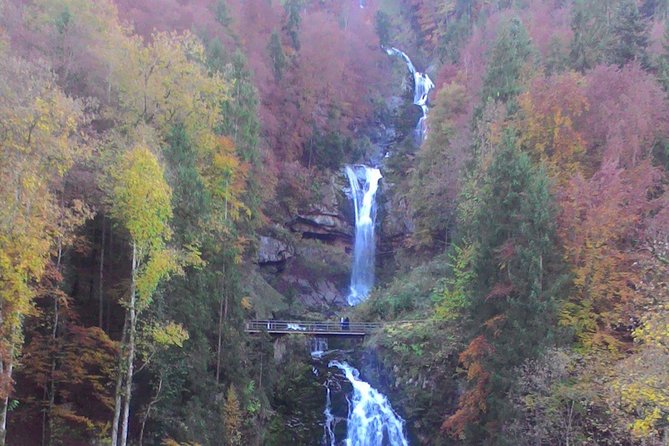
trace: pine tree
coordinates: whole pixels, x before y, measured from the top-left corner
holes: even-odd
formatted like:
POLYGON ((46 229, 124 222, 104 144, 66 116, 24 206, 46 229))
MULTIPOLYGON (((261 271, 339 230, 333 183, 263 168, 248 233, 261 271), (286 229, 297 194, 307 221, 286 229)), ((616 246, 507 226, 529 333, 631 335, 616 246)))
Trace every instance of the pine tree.
POLYGON ((304 0, 285 0, 284 7, 286 18, 286 22, 284 26, 284 29, 290 38, 292 46, 294 49, 299 51, 300 47, 299 36, 299 32, 301 21, 301 13, 304 6, 304 0))
POLYGON ((510 130, 506 132, 502 147, 497 150, 480 186, 480 191, 474 199, 477 207, 464 239, 471 241, 475 250, 468 292, 471 323, 470 344, 460 357, 468 372, 470 387, 461 398, 458 411, 444 422, 444 427, 458 433, 467 432, 466 436, 472 444, 504 444, 504 439, 497 430, 501 423, 513 416, 506 397, 514 381, 514 369, 527 359, 536 357, 550 341, 554 319, 556 301, 559 297, 562 280, 561 258, 557 244, 555 223, 556 209, 549 190, 546 172, 533 166, 528 156, 519 150, 510 130))
POLYGON ((669 91, 669 21, 665 25, 665 29, 663 39, 664 40, 662 52, 657 57, 655 64, 656 66, 656 75, 658 80, 662 86, 665 91, 669 91))
POLYGON ((643 0, 639 10, 643 17, 648 19, 653 18, 662 19, 666 19, 669 11, 669 2, 666 0, 643 0))
POLYGON ((280 37, 278 32, 274 31, 271 36, 270 41, 268 45, 268 50, 272 63, 272 67, 274 75, 276 81, 280 81, 283 76, 283 72, 286 67, 287 63, 286 57, 283 48, 280 37))
POLYGON ((602 18, 595 10, 591 1, 585 0, 576 0, 572 10, 571 28, 573 32, 573 38, 570 44, 570 48, 569 57, 573 68, 582 73, 592 68, 602 59, 605 40, 605 26, 602 22, 602 18))
POLYGON ((643 66, 648 66, 648 59, 647 48, 649 41, 647 24, 645 20, 641 15, 635 0, 623 0, 616 11, 611 31, 612 35, 610 46, 608 50, 610 62, 620 67, 632 61, 639 61, 643 66))
POLYGON ((513 18, 501 28, 490 55, 482 89, 482 100, 484 104, 489 101, 506 103, 517 96, 522 90, 522 70, 526 63, 530 61, 532 53, 531 41, 523 24, 518 18, 513 18))

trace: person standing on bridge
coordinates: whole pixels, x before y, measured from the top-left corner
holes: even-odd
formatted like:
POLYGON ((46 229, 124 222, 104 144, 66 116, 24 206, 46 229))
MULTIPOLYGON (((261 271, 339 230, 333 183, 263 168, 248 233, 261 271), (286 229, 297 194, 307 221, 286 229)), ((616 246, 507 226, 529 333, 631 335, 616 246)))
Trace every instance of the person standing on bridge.
POLYGON ((344 330, 349 330, 350 325, 350 321, 348 316, 347 316, 343 319, 342 328, 344 330))

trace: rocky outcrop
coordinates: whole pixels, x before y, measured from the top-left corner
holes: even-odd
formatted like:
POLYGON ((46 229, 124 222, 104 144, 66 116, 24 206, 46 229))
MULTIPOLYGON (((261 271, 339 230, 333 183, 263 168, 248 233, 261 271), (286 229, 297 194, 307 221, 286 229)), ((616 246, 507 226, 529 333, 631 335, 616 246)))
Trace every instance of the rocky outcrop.
POLYGON ((318 239, 330 243, 341 244, 351 244, 354 230, 350 203, 344 192, 345 186, 343 175, 333 175, 328 184, 321 188, 318 202, 308 204, 304 209, 299 211, 293 218, 288 225, 291 231, 298 233, 304 238, 318 239))
POLYGON ((309 280, 304 278, 299 278, 292 276, 287 276, 286 279, 289 284, 292 285, 292 289, 299 295, 300 302, 308 308, 318 310, 322 310, 346 305, 346 299, 343 294, 332 281, 324 279, 309 280))
POLYGON ((353 230, 350 224, 342 219, 341 214, 336 214, 320 212, 311 212, 313 213, 298 214, 290 226, 291 230, 301 233, 306 238, 317 238, 326 241, 347 241, 351 239, 353 235, 353 230))
POLYGON ((260 238, 257 257, 257 263, 260 265, 264 265, 282 263, 295 255, 294 248, 290 245, 272 237, 262 236, 260 238))
POLYGON ((415 226, 411 214, 412 212, 409 201, 404 193, 399 193, 402 189, 395 184, 388 181, 384 185, 379 201, 380 214, 379 218, 380 222, 379 242, 381 261, 383 263, 388 260, 383 258, 385 253, 391 257, 396 250, 404 246, 415 230, 415 226))

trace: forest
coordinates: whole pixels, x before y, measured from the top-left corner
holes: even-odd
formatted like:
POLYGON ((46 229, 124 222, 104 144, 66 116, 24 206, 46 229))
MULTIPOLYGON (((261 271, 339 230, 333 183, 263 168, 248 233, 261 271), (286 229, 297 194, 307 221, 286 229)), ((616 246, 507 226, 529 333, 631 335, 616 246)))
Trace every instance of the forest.
POLYGON ((669 0, 0 0, 0 446, 203 446, 634 445, 661 446, 669 443, 669 0), (248 332, 247 321, 344 321, 380 327, 362 339, 327 340, 330 362, 319 360, 323 345, 298 332, 282 336, 248 332), (366 195, 372 187, 351 169, 378 168, 376 201, 366 203, 371 214, 371 292, 355 305, 347 297, 359 253, 357 180, 366 195), (355 436, 353 410, 363 377, 393 406, 377 441, 355 436), (421 78, 434 81, 420 104, 414 96, 421 78))

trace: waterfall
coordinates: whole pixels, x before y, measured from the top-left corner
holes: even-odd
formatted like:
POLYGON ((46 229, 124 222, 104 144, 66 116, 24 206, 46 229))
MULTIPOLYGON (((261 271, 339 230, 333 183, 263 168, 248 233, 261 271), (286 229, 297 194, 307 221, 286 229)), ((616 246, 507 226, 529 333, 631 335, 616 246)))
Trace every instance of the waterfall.
POLYGON ((414 96, 413 103, 421 108, 422 115, 418 122, 415 130, 418 141, 423 141, 427 133, 426 121, 428 110, 428 94, 435 86, 427 74, 417 71, 410 58, 403 52, 396 48, 392 47, 384 49, 387 54, 401 57, 404 61, 409 71, 413 75, 414 81, 414 96))
POLYGON ((335 422, 336 420, 332 412, 331 405, 331 393, 330 388, 326 385, 326 404, 324 412, 325 418, 323 441, 322 444, 328 446, 336 446, 336 440, 334 431, 335 427, 335 422))
POLYGON ((313 359, 319 359, 327 352, 328 348, 328 343, 327 338, 315 337, 310 339, 310 354, 313 359))
POLYGON ((383 177, 378 169, 362 165, 352 167, 346 165, 346 171, 350 184, 355 213, 355 234, 354 253, 351 277, 350 293, 347 299, 349 305, 354 306, 365 300, 374 285, 375 243, 375 230, 376 208, 375 196, 378 189, 379 180, 383 177), (365 174, 360 176, 356 171, 365 174))
MULTIPOLYGON (((349 402, 347 425, 347 437, 344 443, 345 446, 408 446, 408 441, 404 432, 404 421, 392 408, 386 397, 373 388, 367 383, 359 379, 359 371, 344 362, 331 361, 328 367, 335 367, 343 371, 345 378, 353 385, 353 392, 349 402)), ((328 388, 327 396, 325 438, 327 446, 336 446, 333 430, 333 420, 330 424, 327 420, 334 419, 330 410, 330 393, 328 388)))

